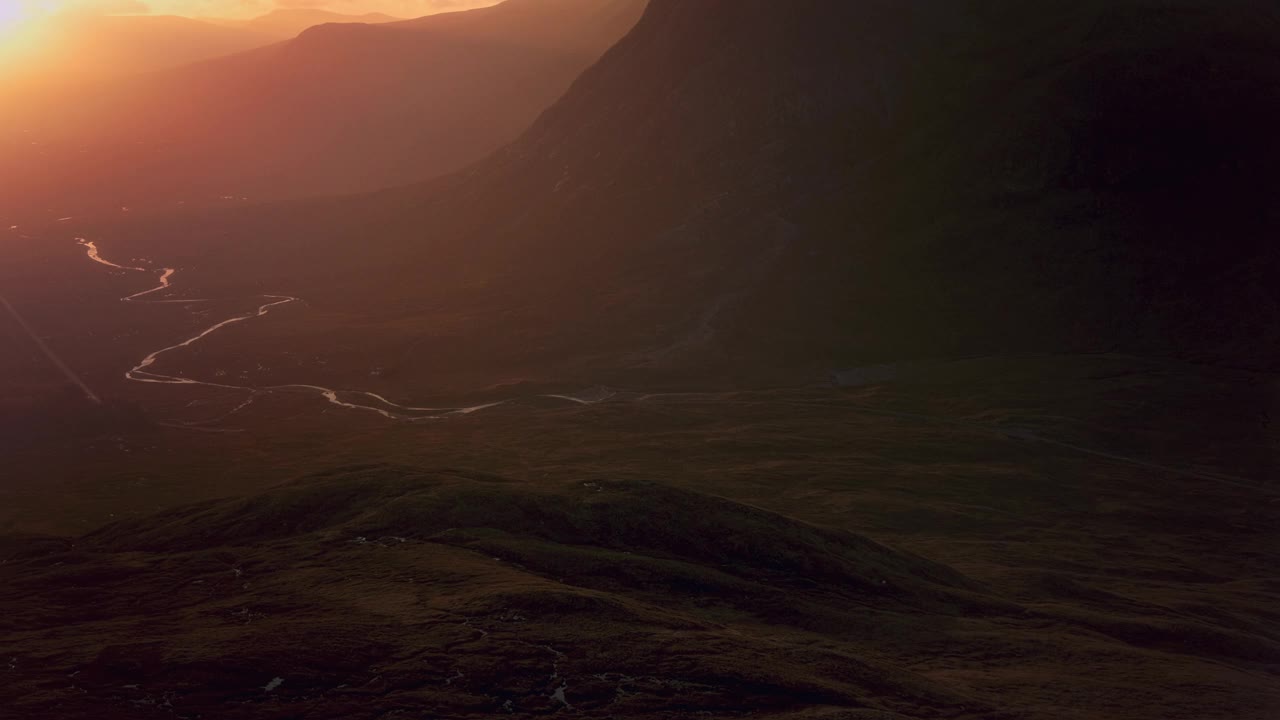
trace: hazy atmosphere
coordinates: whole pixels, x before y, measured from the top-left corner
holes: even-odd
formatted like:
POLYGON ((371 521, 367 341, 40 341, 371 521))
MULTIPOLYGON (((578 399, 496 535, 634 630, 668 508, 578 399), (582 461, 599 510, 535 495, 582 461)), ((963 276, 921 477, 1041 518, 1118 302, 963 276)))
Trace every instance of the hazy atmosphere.
POLYGON ((1280 425, 1280 139, 1280 9, 1271 0, 324 0, 0 0, 0 720, 535 718, 855 720, 1269 720, 1280 715, 1280 425))
POLYGON ((441 12, 462 10, 496 4, 495 0, 5 0, 0 7, 10 6, 9 13, 26 16, 70 11, 91 14, 116 15, 149 14, 201 17, 251 18, 280 9, 301 9, 322 10, 357 15, 371 13, 382 13, 404 17, 417 17, 441 12))

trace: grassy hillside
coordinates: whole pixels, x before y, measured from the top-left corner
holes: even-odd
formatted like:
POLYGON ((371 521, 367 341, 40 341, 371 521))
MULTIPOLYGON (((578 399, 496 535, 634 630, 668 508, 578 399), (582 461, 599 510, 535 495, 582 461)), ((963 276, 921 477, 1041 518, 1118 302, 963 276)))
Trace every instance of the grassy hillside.
POLYGON ((135 718, 139 712, 215 713, 229 717, 377 717, 396 710, 464 718, 503 712, 529 717, 557 711, 604 717, 732 716, 748 708, 766 717, 1023 718, 1265 718, 1276 705, 1272 667, 1280 647, 1272 583, 1275 489, 1257 473, 1275 458, 1275 434, 1242 412, 1241 396, 1276 392, 1241 375, 1118 357, 973 361, 916 368, 896 381, 855 388, 679 394, 582 406, 520 406, 439 424, 390 424, 373 417, 321 414, 297 398, 275 396, 216 435, 158 427, 69 443, 54 457, 10 451, 9 528, 27 532, 0 540, 5 615, 0 650, 13 666, 5 702, 22 714, 135 718))

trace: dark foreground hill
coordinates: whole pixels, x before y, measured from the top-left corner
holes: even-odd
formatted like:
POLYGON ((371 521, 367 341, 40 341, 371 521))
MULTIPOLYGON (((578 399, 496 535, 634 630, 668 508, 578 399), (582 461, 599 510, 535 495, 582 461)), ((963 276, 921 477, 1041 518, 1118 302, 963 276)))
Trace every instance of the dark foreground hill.
POLYGON ((819 647, 748 631, 752 625, 859 636, 885 635, 887 624, 943 625, 951 613, 1018 617, 1018 607, 994 599, 952 570, 845 533, 831 532, 720 499, 646 483, 599 481, 541 491, 498 478, 375 467, 325 473, 252 500, 211 503, 104 530, 76 541, 14 540, 6 546, 6 606, 16 607, 21 595, 45 597, 44 606, 5 620, 6 651, 22 654, 21 680, 7 683, 9 709, 32 716, 56 711, 59 717, 124 717, 136 712, 247 718, 302 714, 312 717, 373 718, 406 711, 458 718, 500 713, 527 716, 564 711, 599 716, 671 717, 752 709, 773 715, 800 712, 810 706, 851 706, 954 715, 967 701, 945 687, 886 663, 849 655, 849 648, 819 647), (132 641, 112 629, 122 623, 147 625, 132 641))
MULTIPOLYGON (((6 102, 14 109, 0 120, 0 211, 58 208, 58 215, 76 214, 85 207, 134 210, 242 198, 263 199, 370 190, 424 180, 471 163, 518 136, 588 66, 633 26, 646 0, 512 0, 495 7, 385 24, 334 23, 313 27, 291 40, 241 54, 130 80, 78 89, 75 93, 35 93, 6 102)), ((215 27, 226 33, 248 32, 215 27)))
POLYGON ((1280 643, 1229 624, 1238 617, 1143 604, 1083 586, 1065 574, 1041 574, 1034 607, 1019 604, 945 566, 867 540, 712 496, 648 482, 600 480, 532 484, 476 473, 370 466, 318 473, 254 498, 210 502, 107 527, 78 539, 8 537, 2 542, 0 650, 9 663, 1 696, 10 717, 109 718, 119 717, 334 718, 533 716, 639 717, 936 718, 1085 718, 1112 706, 1127 717, 1242 717, 1265 706, 1265 667, 1280 658, 1280 643), (1168 680, 1215 667, 1214 698, 1205 698, 1168 680), (1144 713, 1115 691, 1163 692, 1144 713), (1046 672, 1040 685, 1023 675, 1046 672), (1107 689, 1087 677, 1108 676, 1107 689))
POLYGON ((320 206, 299 205, 112 231, 111 237, 165 238, 149 251, 179 253, 204 268, 199 282, 214 287, 226 276, 292 290, 330 318, 325 335, 356 313, 362 343, 410 383, 443 384, 512 378, 587 378, 620 384, 640 373, 750 379, 822 375, 833 368, 881 360, 1028 351, 1123 351, 1269 368, 1276 362, 1276 206, 1271 201, 1280 146, 1270 128, 1280 122, 1280 62, 1272 51, 1280 31, 1271 3, 1164 0, 1040 4, 839 2, 664 2, 653 2, 640 23, 514 144, 464 172, 438 182, 320 206))

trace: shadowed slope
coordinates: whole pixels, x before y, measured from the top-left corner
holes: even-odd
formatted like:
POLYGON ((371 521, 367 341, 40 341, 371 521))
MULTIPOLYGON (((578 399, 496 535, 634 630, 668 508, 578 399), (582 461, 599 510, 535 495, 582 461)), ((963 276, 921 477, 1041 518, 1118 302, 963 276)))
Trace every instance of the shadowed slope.
POLYGON ((384 358, 433 383, 492 382, 495 377, 567 377, 625 384, 638 373, 768 380, 823 376, 832 368, 886 359, 1007 352, 1120 350, 1258 365, 1274 363, 1276 292, 1264 280, 1276 266, 1271 167, 1280 150, 1268 127, 1280 121, 1280 65, 1266 49, 1280 34, 1271 5, 1241 0, 1221 5, 1185 0, 1050 4, 1032 13, 1016 5, 752 0, 744 2, 654 2, 634 30, 595 65, 515 143, 456 177, 321 208, 286 207, 242 216, 229 227, 232 237, 277 237, 274 247, 253 247, 244 258, 275 253, 287 272, 265 275, 335 313, 355 311, 388 328, 384 358))

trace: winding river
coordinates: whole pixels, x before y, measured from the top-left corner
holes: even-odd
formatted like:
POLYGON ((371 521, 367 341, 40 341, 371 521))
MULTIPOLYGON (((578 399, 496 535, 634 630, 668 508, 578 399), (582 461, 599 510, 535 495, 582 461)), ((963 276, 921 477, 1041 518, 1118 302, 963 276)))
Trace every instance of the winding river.
MULTIPOLYGON (((345 409, 373 413, 394 421, 417 422, 469 414, 511 403, 511 399, 468 407, 432 408, 405 406, 371 391, 340 390, 309 384, 288 384, 268 386, 237 385, 204 381, 156 372, 153 367, 164 354, 195 344, 231 325, 263 317, 276 309, 302 300, 288 295, 262 295, 256 310, 225 319, 178 343, 151 352, 124 375, 129 381, 143 383, 210 387, 247 393, 246 398, 229 412, 219 417, 199 423, 186 423, 173 426, 194 429, 219 422, 247 408, 262 395, 275 392, 304 392, 318 395, 329 403, 345 409)), ((1006 438, 1033 444, 1045 444, 1111 461, 1144 467, 1152 470, 1188 475, 1214 481, 1253 487, 1255 482, 1250 479, 1187 467, 1174 467, 1052 439, 1026 429, 989 424, 966 419, 900 412, 852 404, 851 409, 872 414, 885 415, 996 433, 1006 438)), ((102 257, 95 243, 79 237, 76 241, 84 248, 90 260, 116 270, 157 275, 159 284, 155 287, 121 298, 121 302, 136 303, 191 304, 211 302, 207 299, 149 298, 172 287, 175 268, 152 269, 117 264, 102 257)), ((534 396, 583 405, 591 405, 625 397, 637 403, 665 396, 701 396, 709 393, 657 393, 639 394, 597 387, 577 394, 550 394, 534 396)))
MULTIPOLYGON (((248 398, 228 413, 205 423, 219 422, 247 408, 262 394, 276 392, 303 392, 317 395, 329 403, 345 409, 374 413, 390 420, 416 422, 469 414, 506 404, 507 400, 466 407, 444 408, 414 407, 397 403, 377 393, 357 390, 341 390, 303 383, 263 386, 240 385, 200 380, 157 372, 153 367, 165 354, 196 344, 229 326, 263 317, 286 305, 301 302, 300 298, 284 295, 260 295, 261 302, 255 310, 224 319, 182 341, 151 352, 124 374, 127 380, 140 383, 207 387, 248 393, 248 398)), ((159 285, 119 299, 126 303, 171 304, 187 305, 212 302, 207 299, 149 297, 172 289, 172 282, 177 270, 169 267, 157 269, 119 264, 104 258, 95 243, 83 238, 77 238, 77 243, 84 248, 89 259, 96 263, 116 270, 156 275, 159 285)), ((611 391, 598 392, 580 397, 571 395, 544 395, 540 396, 586 405, 602 402, 616 394, 611 391)))

